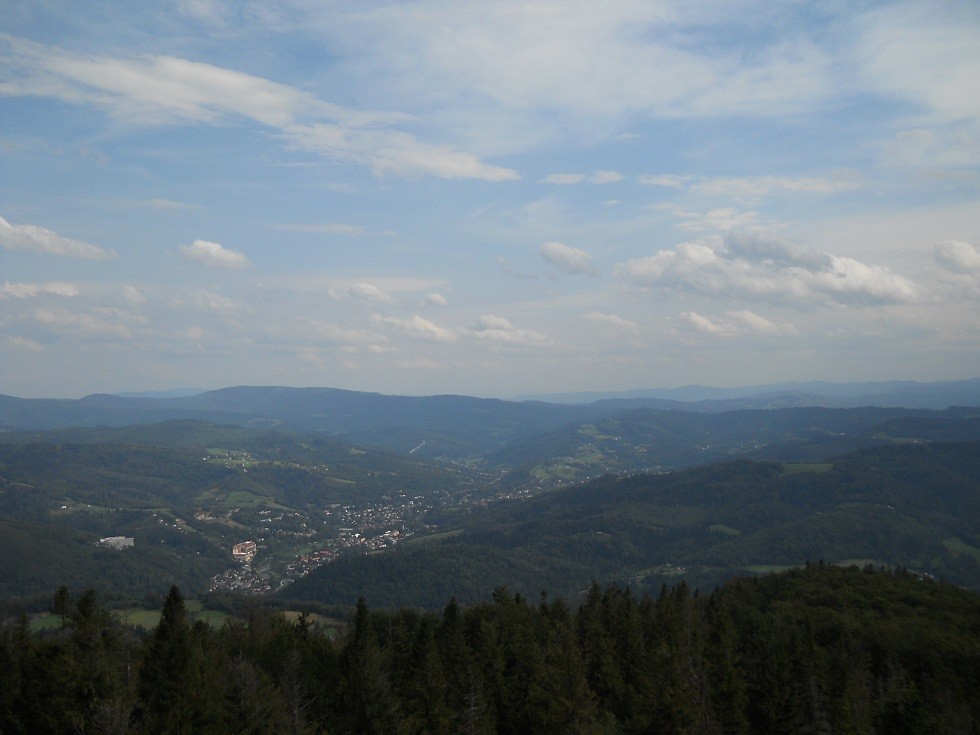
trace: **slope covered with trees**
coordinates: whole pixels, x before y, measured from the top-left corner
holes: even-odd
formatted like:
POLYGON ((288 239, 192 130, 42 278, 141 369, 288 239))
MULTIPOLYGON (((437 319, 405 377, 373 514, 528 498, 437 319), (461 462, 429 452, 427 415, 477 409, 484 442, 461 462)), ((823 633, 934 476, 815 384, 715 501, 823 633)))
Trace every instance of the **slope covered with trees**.
POLYGON ((0 731, 7 733, 60 732, 257 733, 566 733, 787 734, 840 732, 917 733, 974 733, 980 725, 980 598, 975 593, 910 575, 816 565, 781 574, 733 581, 710 595, 696 595, 684 584, 639 597, 627 588, 592 586, 577 605, 544 596, 532 601, 499 588, 490 602, 464 607, 451 600, 440 612, 371 609, 362 598, 344 634, 335 639, 320 633, 304 615, 294 622, 259 609, 216 630, 192 620, 177 589, 171 588, 155 631, 139 640, 86 592, 75 602, 61 589, 52 608, 64 617, 60 630, 32 635, 25 622, 5 624, 0 632, 0 731))

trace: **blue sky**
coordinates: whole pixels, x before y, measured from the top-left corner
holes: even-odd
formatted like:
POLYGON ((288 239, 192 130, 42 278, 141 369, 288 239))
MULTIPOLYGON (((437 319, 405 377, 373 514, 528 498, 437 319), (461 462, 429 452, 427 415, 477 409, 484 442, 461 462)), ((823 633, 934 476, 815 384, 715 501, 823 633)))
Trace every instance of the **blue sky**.
POLYGON ((169 3, 28 1, 0 0, 0 393, 28 397, 239 384, 325 386, 405 394, 463 393, 483 396, 704 384, 726 386, 793 380, 958 379, 980 375, 980 10, 976 3, 725 2, 354 2, 185 0, 169 3))

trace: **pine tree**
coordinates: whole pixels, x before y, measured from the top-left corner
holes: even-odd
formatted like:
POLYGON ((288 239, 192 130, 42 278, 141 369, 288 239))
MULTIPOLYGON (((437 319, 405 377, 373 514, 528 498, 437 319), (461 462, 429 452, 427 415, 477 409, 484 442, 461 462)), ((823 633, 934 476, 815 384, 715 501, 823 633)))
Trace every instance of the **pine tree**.
POLYGON ((352 731, 369 735, 393 735, 402 731, 402 725, 388 677, 383 667, 382 654, 363 596, 358 602, 352 629, 341 655, 341 670, 342 674, 339 698, 341 717, 352 731))
POLYGON ((160 733, 189 733, 199 714, 198 707, 202 678, 184 602, 177 587, 172 585, 162 609, 161 620, 154 630, 145 652, 139 680, 139 690, 142 720, 148 730, 160 733))

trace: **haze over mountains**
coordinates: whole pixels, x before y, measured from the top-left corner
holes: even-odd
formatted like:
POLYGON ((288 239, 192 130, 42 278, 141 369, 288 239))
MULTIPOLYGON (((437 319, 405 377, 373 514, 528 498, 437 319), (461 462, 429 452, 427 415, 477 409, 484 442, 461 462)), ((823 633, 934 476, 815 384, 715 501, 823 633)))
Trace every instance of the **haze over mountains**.
POLYGON ((80 399, 26 399, 0 395, 0 429, 45 429, 66 426, 118 426, 188 418, 242 425, 267 426, 350 435, 409 427, 416 431, 480 433, 499 438, 515 434, 532 434, 575 421, 595 420, 619 409, 655 408, 705 412, 814 406, 837 408, 867 406, 936 409, 958 406, 980 405, 980 379, 928 383, 906 382, 858 383, 785 383, 739 388, 713 388, 697 386, 618 393, 558 394, 516 401, 449 395, 414 397, 361 392, 338 389, 240 386, 196 393, 189 389, 146 394, 93 394, 80 399))

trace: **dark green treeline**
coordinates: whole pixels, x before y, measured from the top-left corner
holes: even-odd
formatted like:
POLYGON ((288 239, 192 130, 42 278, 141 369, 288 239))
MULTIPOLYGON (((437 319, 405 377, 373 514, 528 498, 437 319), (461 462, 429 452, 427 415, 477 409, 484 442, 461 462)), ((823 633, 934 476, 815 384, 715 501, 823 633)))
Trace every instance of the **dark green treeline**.
POLYGON ((441 613, 370 610, 362 600, 343 637, 333 639, 318 632, 304 615, 292 623, 280 614, 257 611, 217 629, 189 619, 178 590, 170 590, 158 628, 141 639, 120 624, 89 592, 74 600, 61 589, 52 606, 64 622, 57 632, 32 635, 25 620, 4 626, 0 640, 0 733, 722 733, 975 733, 980 731, 980 596, 951 586, 917 579, 910 574, 814 566, 760 578, 734 580, 711 595, 696 596, 683 583, 652 598, 636 599, 628 589, 591 587, 574 610, 563 600, 526 600, 498 588, 492 602, 464 608, 451 601, 441 613))

